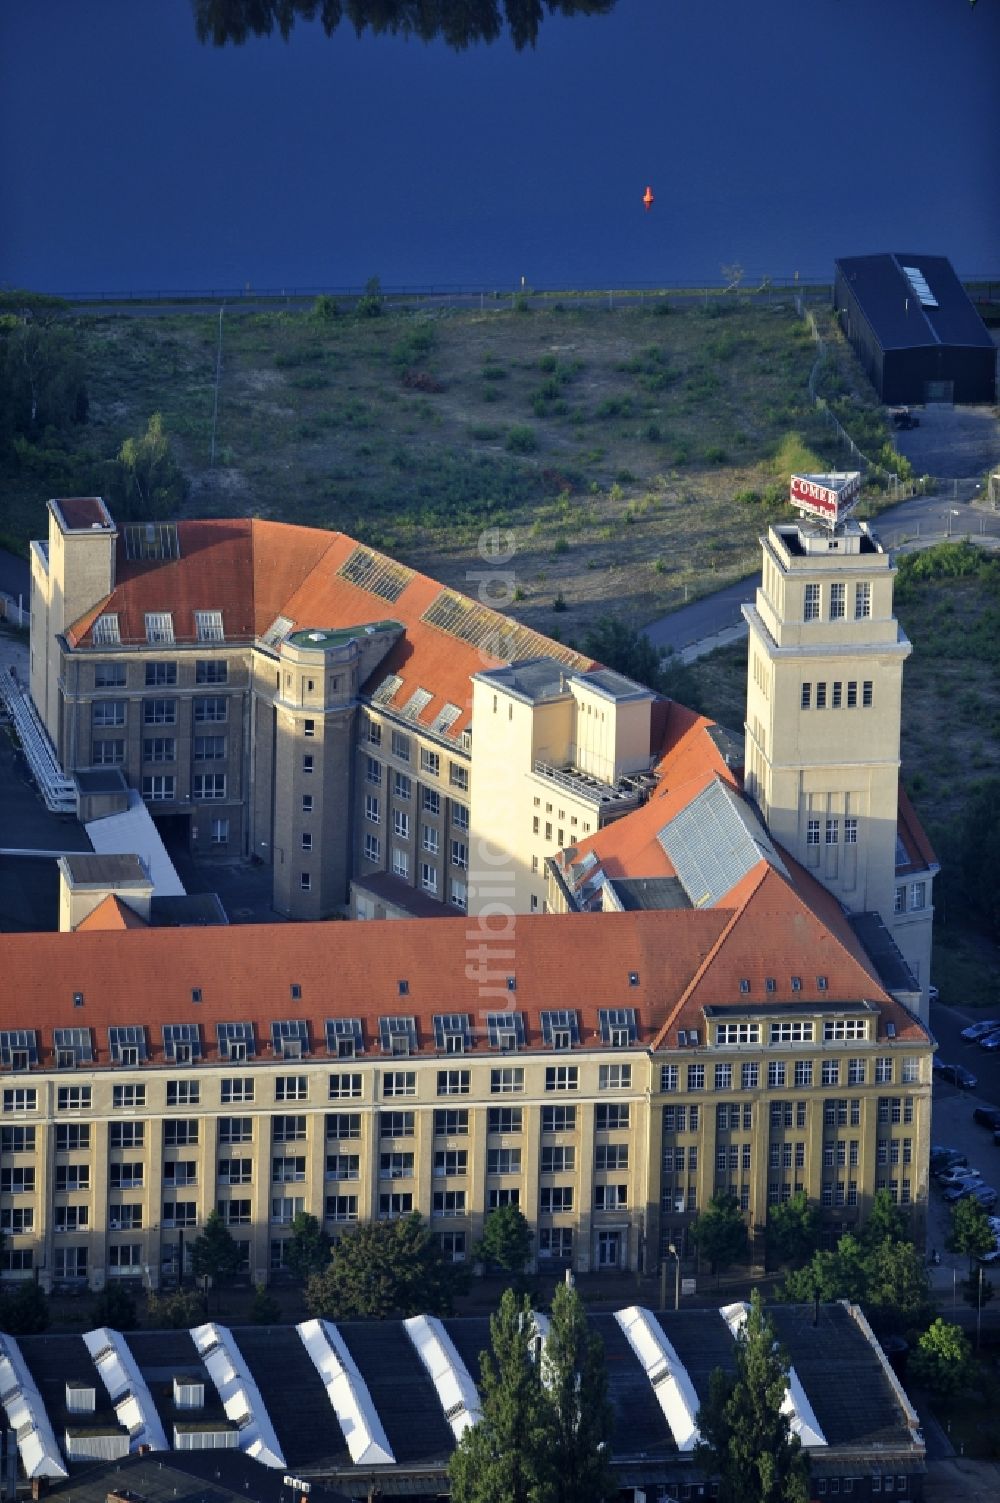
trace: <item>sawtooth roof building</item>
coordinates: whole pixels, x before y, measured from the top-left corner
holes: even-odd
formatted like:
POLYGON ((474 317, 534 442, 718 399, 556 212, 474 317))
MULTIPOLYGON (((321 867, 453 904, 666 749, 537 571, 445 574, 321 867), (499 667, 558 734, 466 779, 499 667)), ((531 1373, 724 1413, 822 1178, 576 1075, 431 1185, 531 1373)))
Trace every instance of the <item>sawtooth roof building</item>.
MULTIPOLYGON (((297 1327, 229 1328, 214 1322, 189 1331, 119 1333, 105 1328, 79 1335, 4 1338, 1 1360, 19 1380, 16 1402, 34 1421, 18 1438, 25 1475, 50 1479, 53 1490, 87 1498, 87 1462, 125 1458, 113 1503, 158 1503, 186 1470, 230 1492, 277 1500, 281 1474, 353 1496, 437 1497, 447 1487, 447 1462, 462 1433, 479 1418, 479 1354, 490 1345, 487 1319, 415 1317, 404 1322, 305 1322, 297 1327), (248 1457, 261 1464, 258 1481, 248 1457)), ((793 1425, 811 1460, 813 1497, 844 1492, 865 1500, 879 1492, 910 1500, 921 1497, 925 1450, 916 1413, 859 1309, 846 1303, 818 1307, 778 1306, 769 1311, 791 1361, 787 1398, 793 1425)), ((732 1370, 734 1337, 746 1316, 744 1305, 658 1314, 635 1305, 588 1318, 604 1345, 613 1415, 612 1464, 622 1490, 681 1499, 708 1496, 709 1484, 694 1465, 697 1412, 714 1369, 732 1370)), ((545 1341, 546 1316, 537 1316, 539 1341, 545 1341)))

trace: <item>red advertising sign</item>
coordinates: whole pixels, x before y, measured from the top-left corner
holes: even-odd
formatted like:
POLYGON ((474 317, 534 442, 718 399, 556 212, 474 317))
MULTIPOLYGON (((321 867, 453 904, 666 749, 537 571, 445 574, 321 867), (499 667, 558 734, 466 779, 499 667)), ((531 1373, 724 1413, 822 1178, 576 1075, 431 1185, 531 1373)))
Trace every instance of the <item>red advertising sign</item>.
POLYGON ((860 494, 861 472, 846 472, 816 475, 792 475, 790 486, 790 503, 804 513, 815 516, 834 527, 854 509, 860 494))

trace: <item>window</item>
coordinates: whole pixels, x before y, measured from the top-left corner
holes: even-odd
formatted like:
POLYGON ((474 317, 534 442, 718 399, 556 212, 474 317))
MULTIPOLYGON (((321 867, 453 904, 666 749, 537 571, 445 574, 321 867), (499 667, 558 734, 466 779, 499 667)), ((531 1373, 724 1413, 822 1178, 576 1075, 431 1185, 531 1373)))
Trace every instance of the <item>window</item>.
POLYGON ((811 696, 812 686, 811 682, 803 682, 801 688, 801 709, 807 709, 811 708, 811 696))
MULTIPOLYGON (((112 663, 99 663, 95 665, 94 678, 94 689, 126 687, 126 668, 124 663, 112 663)), ((96 641, 96 630, 94 634, 96 641)))
POLYGON ((790 1043, 811 1043, 813 1039, 813 1024, 809 1022, 795 1022, 770 1024, 770 1045, 790 1043))
POLYGON ((420 868, 421 876, 421 886, 422 890, 432 895, 436 895, 438 888, 438 874, 436 868, 430 862, 421 862, 420 868))
MULTIPOLYGON (((568 1145, 542 1149, 541 1169, 543 1174, 572 1174, 576 1166, 576 1149, 568 1145)), ((517 1155, 517 1170, 511 1171, 515 1173, 521 1169, 521 1149, 513 1150, 517 1155)))
POLYGON ((837 845, 839 838, 839 820, 835 818, 827 818, 825 828, 825 842, 827 846, 837 845))
POLYGON ((225 760, 227 753, 227 741, 225 735, 203 735, 194 737, 193 752, 195 760, 225 760))
POLYGON ((176 662, 159 661, 145 663, 145 687, 168 686, 174 686, 177 682, 177 666, 176 662))
POLYGON ((862 701, 863 707, 872 707, 873 703, 873 681, 863 681, 863 690, 862 701))
POLYGON ((868 1033, 868 1023, 866 1019, 860 1018, 841 1018, 825 1021, 824 1026, 824 1042, 830 1042, 848 1040, 858 1041, 867 1039, 868 1033))
POLYGON ((222 684, 228 683, 228 662, 224 660, 197 660, 195 679, 197 685, 222 684))
POLYGON ((467 844, 463 841, 453 839, 451 842, 451 864, 460 869, 466 869, 468 865, 468 849, 467 844))
POLYGON ((33 1152, 35 1148, 36 1136, 34 1126, 24 1127, 6 1127, 0 1130, 0 1149, 4 1152, 33 1152))
POLYGON ((164 1185, 170 1188, 174 1188, 178 1186, 194 1186, 197 1182, 197 1166, 194 1160, 177 1161, 167 1161, 163 1166, 163 1177, 164 1185))
POLYGON ((520 1187, 496 1187, 487 1189, 487 1209, 491 1211, 507 1206, 520 1207, 520 1187))
POLYGON ((466 1194, 465 1189, 457 1190, 434 1191, 432 1197, 432 1216, 464 1216, 466 1212, 466 1194))
POLYGON ((874 1074, 875 1084, 892 1083, 893 1075, 893 1062, 892 1057, 878 1057, 875 1061, 874 1074))
POLYGON ((490 1088, 492 1094, 524 1092, 524 1067, 506 1067, 491 1069, 490 1088))
POLYGON ((393 793, 395 797, 405 801, 409 801, 412 793, 412 784, 409 776, 396 770, 393 775, 393 793))
POLYGON ((546 1068, 545 1075, 545 1087, 546 1091, 561 1090, 577 1090, 579 1082, 579 1068, 575 1066, 551 1066, 546 1068))
POLYGON ((270 1219, 272 1223, 283 1224, 291 1224, 295 1217, 304 1211, 304 1197, 279 1196, 272 1198, 270 1219))
POLYGON ((714 1069, 714 1084, 716 1090, 728 1090, 732 1089, 733 1076, 733 1069, 731 1064, 717 1064, 714 1069))
POLYGON ((627 1184, 616 1184, 594 1185, 594 1202, 595 1210, 602 1211, 609 1211, 625 1209, 628 1204, 627 1184))
POLYGON ((379 1125, 380 1138, 397 1138, 414 1136, 415 1130, 415 1119, 413 1111, 388 1111, 382 1113, 379 1125))
POLYGON ((455 878, 451 878, 449 882, 449 901, 451 905, 463 911, 467 908, 467 887, 465 883, 455 878))
POLYGON ((467 1107, 457 1107, 450 1110, 442 1108, 434 1113, 434 1130, 438 1137, 463 1138, 469 1135, 469 1113, 467 1107))
POLYGON ((144 1123, 139 1122, 110 1123, 109 1136, 109 1147, 114 1148, 141 1148, 144 1143, 144 1123))
MULTIPOLYGON (((244 1060, 255 1055, 255 1041, 253 1024, 249 1022, 236 1021, 216 1024, 216 1030, 219 1052, 222 1058, 232 1060, 244 1060)), ((252 1099, 252 1084, 251 1095, 246 1099, 252 1099)))
POLYGON ((90 1186, 90 1167, 87 1163, 80 1165, 57 1165, 55 1175, 55 1187, 57 1191, 71 1192, 84 1190, 88 1190, 90 1186))
POLYGON ((305 870, 300 873, 300 890, 306 892, 311 891, 311 874, 305 870))
POLYGON ((351 1098, 360 1099, 362 1095, 362 1077, 360 1073, 352 1072, 348 1073, 334 1073, 329 1076, 329 1100, 351 1098))
POLYGON ((464 831, 468 831, 470 827, 470 815, 468 807, 466 805, 453 801, 451 806, 452 822, 456 828, 464 831))
POLYGON ((309 775, 313 773, 315 765, 315 758, 313 754, 305 754, 302 758, 302 770, 304 774, 309 775))
POLYGON ((174 640, 174 630, 171 612, 156 612, 154 613, 145 613, 145 628, 147 641, 150 645, 163 644, 172 644, 174 640))
POLYGON ((827 705, 827 686, 826 682, 818 682, 816 686, 816 709, 825 709, 827 705))
POLYGON ((222 1078, 220 1097, 222 1104, 254 1101, 254 1081, 252 1077, 222 1078))
POLYGON ((379 837, 370 833, 366 833, 364 837, 364 856, 367 861, 376 863, 380 862, 381 856, 381 843, 379 837))
POLYGON ((131 1162, 113 1163, 108 1166, 109 1186, 112 1190, 133 1190, 142 1188, 144 1180, 144 1165, 140 1160, 131 1162))
POLYGON ((248 1142, 252 1141, 252 1119, 248 1117, 220 1117, 218 1123, 218 1141, 223 1144, 248 1142))
POLYGON ((401 1216, 412 1214, 413 1206, 413 1196, 411 1192, 393 1192, 379 1194, 379 1215, 391 1219, 401 1216))
POLYGON ((853 1085, 860 1085, 865 1083, 866 1077, 866 1061, 862 1058, 851 1058, 848 1062, 848 1084, 853 1085))
POLYGON ((630 1109, 627 1103, 599 1104, 595 1109, 595 1131, 628 1130, 630 1123, 630 1109))
POLYGON ((460 1263, 466 1260, 466 1234, 462 1232, 446 1232, 439 1234, 438 1238, 443 1258, 446 1263, 460 1263))
POLYGON ((845 845, 856 845, 858 842, 858 821, 857 817, 846 817, 844 821, 844 841, 845 845))
MULTIPOLYGON (((177 701, 173 699, 151 698, 143 701, 143 725, 175 724, 177 717, 177 701)), ((124 725, 124 719, 115 723, 124 725)))
POLYGON ((366 781, 375 786, 381 786, 382 778, 382 764, 375 758, 368 756, 366 759, 366 781))
POLYGON ((122 700, 97 700, 93 702, 92 713, 92 727, 97 728, 122 727, 126 724, 126 702, 122 700))
POLYGON ((308 1099, 308 1084, 307 1077, 303 1075, 296 1075, 286 1076, 282 1075, 275 1078, 275 1101, 279 1103, 293 1101, 303 1101, 308 1099))
POLYGON ((786 1064, 782 1061, 771 1061, 768 1065, 768 1087, 773 1089, 776 1088, 783 1088, 786 1084, 786 1064))
POLYGON ((210 773, 206 774, 194 774, 192 786, 192 797, 197 802, 224 799, 226 794, 227 781, 225 773, 210 773))
POLYGON ((145 801, 149 802, 172 801, 175 796, 175 779, 173 775, 159 775, 143 775, 142 782, 142 796, 145 801))
POLYGON ((812 1061, 796 1061, 794 1068, 794 1083, 796 1087, 807 1087, 812 1085, 813 1081, 813 1065, 812 1061))
POLYGON ((842 707, 842 681, 834 681, 832 685, 832 707, 836 709, 842 707))
POLYGON ((195 723, 221 723, 227 721, 227 710, 228 702, 226 697, 209 697, 195 698, 193 702, 193 718, 195 723))
POLYGON ((812 847, 818 847, 820 843, 820 822, 818 818, 809 818, 807 821, 807 846, 812 847))
POLYGON ((632 1082, 632 1068, 630 1064, 608 1064, 599 1066, 599 1090, 630 1089, 632 1082))
POLYGON ((915 882, 910 885, 910 897, 909 906, 911 911, 919 911, 924 909, 926 901, 926 884, 923 882, 915 882))
POLYGON ((145 1107, 146 1101, 146 1088, 144 1084, 113 1085, 112 1105, 116 1109, 133 1110, 145 1107))
POLYGON ((830 620, 843 619, 845 614, 846 585, 842 582, 831 583, 830 594, 830 620))
POLYGON ((359 1138, 361 1130, 361 1118, 359 1113, 352 1113, 334 1112, 326 1115, 326 1138, 331 1139, 344 1139, 359 1138))
POLYGON ((74 1233, 86 1230, 89 1226, 89 1207, 84 1204, 68 1204, 54 1207, 54 1228, 57 1233, 74 1233))
POLYGON ((7 1194, 30 1194, 35 1192, 35 1168, 31 1166, 19 1166, 0 1170, 0 1192, 7 1194))
POLYGON ((689 1065, 687 1068, 687 1091, 700 1090, 705 1088, 705 1067, 702 1065, 689 1065))
POLYGON ((92 1088, 88 1086, 60 1086, 57 1090, 57 1110, 61 1111, 70 1110, 90 1110, 92 1098, 92 1088))
MULTIPOLYGON (((576 1126, 576 1107, 571 1105, 562 1105, 558 1106, 542 1106, 541 1129, 543 1133, 574 1131, 576 1126)), ((495 1129, 491 1126, 490 1131, 521 1131, 521 1108, 512 1109, 491 1109, 491 1119, 494 1110, 506 1111, 511 1110, 516 1113, 516 1125, 509 1128, 499 1126, 495 1129)))
POLYGON ((461 1094, 468 1094, 470 1087, 470 1072, 466 1070, 439 1070, 437 1074, 437 1092, 438 1096, 461 1094))
POLYGON ((166 1102, 168 1107, 175 1106, 198 1105, 200 1100, 200 1081, 167 1081, 166 1102))
POLYGON ((58 1124, 56 1128, 55 1144, 57 1151, 87 1150, 90 1146, 90 1124, 58 1124))
POLYGON ((96 766, 119 765, 125 761, 125 741, 121 739, 95 739, 92 744, 92 763, 96 766))
POLYGON ((612 1144, 596 1145, 595 1150, 595 1170, 624 1170, 628 1168, 629 1146, 626 1142, 612 1144))
MULTIPOLYGON (((165 1147, 197 1145, 199 1139, 199 1119, 168 1119, 163 1122, 163 1142, 165 1147)), ((135 1125, 141 1128, 142 1124, 122 1124, 122 1127, 135 1125)))
POLYGON ((866 619, 871 617, 872 611, 872 604, 871 583, 867 581, 855 583, 855 619, 866 619))
POLYGON ((272 1118, 272 1139, 274 1143, 297 1141, 304 1141, 306 1137, 306 1117, 302 1115, 278 1115, 272 1118))
POLYGON ((385 1099, 396 1097, 414 1096, 416 1092, 415 1083, 415 1071, 388 1071, 383 1075, 382 1094, 385 1099))
POLYGON ((760 1025, 756 1023, 719 1024, 716 1030, 716 1044, 720 1046, 730 1045, 760 1043, 760 1025))
POLYGON ((336 1153, 326 1155, 325 1170, 326 1179, 347 1180, 358 1180, 360 1176, 360 1157, 356 1154, 340 1154, 336 1153))
POLYGON ((436 855, 439 850, 440 837, 437 829, 431 826, 423 825, 421 832, 421 838, 422 848, 429 853, 436 855))
POLYGON ((247 1199, 231 1199, 219 1201, 217 1209, 223 1220, 227 1226, 238 1225, 247 1225, 251 1223, 251 1201, 247 1199))
POLYGON ((565 1262, 572 1259, 573 1231, 570 1227, 540 1228, 538 1232, 538 1255, 540 1259, 565 1262))
POLYGON ((354 1195, 335 1195, 325 1197, 325 1219, 336 1222, 352 1222, 358 1220, 358 1197, 354 1195))
POLYGON ((820 586, 817 582, 805 585, 804 598, 804 620, 818 620, 820 612, 820 586))
POLYGON ((436 817, 440 812, 440 794, 434 790, 424 788, 422 791, 422 807, 425 812, 436 817))
POLYGON ((464 1176, 467 1172, 467 1165, 468 1155, 466 1150, 440 1150, 435 1153, 433 1164, 433 1175, 438 1178, 447 1177, 464 1176))
POLYGON ((440 774, 440 757, 439 753, 421 747, 419 759, 420 771, 435 777, 440 774))
POLYGON ((391 737, 391 753, 397 759, 408 763, 410 759, 410 737, 405 734, 393 729, 391 737))
POLYGON ((108 1209, 108 1224, 110 1230, 133 1231, 142 1229, 142 1206, 137 1204, 117 1204, 111 1203, 108 1209))
POLYGON ((541 1188, 539 1208, 542 1214, 557 1214, 573 1212, 573 1186, 548 1186, 541 1188))
POLYGON ((449 781, 451 786, 462 791, 469 791, 469 772, 465 766, 452 762, 449 765, 449 781))
POLYGON ((660 1091, 677 1091, 680 1087, 680 1067, 676 1065, 660 1065, 660 1091))
POLYGON ((394 875, 404 880, 408 880, 409 874, 409 855, 406 851, 393 847, 392 854, 392 870, 394 875))
POLYGON ((821 1084, 825 1086, 835 1086, 840 1084, 840 1062, 835 1060, 826 1060, 822 1062, 821 1071, 821 1084))

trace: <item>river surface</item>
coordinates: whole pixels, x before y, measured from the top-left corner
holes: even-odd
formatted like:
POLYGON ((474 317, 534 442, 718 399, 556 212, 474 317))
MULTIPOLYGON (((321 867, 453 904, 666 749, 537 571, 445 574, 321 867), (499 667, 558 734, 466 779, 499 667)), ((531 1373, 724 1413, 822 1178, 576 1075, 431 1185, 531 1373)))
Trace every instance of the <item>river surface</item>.
POLYGON ((888 249, 945 253, 963 275, 1000 272, 1000 2, 990 0, 721 0, 621 0, 607 16, 546 17, 534 49, 517 54, 507 39, 455 53, 443 43, 356 35, 345 24, 329 39, 315 23, 299 23, 287 43, 277 36, 219 48, 198 42, 188 0, 3 0, 0 4, 0 283, 75 293, 163 289, 356 287, 377 274, 385 287, 619 287, 719 282, 722 266, 740 265, 748 287, 766 276, 831 279, 834 257, 888 249), (648 184, 656 201, 647 213, 640 200, 648 184))

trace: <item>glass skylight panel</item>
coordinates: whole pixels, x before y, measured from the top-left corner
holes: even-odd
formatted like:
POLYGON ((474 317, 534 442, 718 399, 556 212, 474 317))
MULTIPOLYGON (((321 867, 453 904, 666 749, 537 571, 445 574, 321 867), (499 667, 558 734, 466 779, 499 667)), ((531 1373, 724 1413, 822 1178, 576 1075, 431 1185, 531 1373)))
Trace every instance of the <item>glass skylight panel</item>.
POLYGON ((186 1062, 201 1058, 202 1053, 199 1026, 194 1023, 163 1024, 163 1041, 164 1057, 172 1062, 186 1062))
POLYGON ((92 639, 95 646, 118 646, 121 642, 119 618, 117 613, 104 613, 95 620, 92 630, 92 639))
POLYGON ((910 266, 903 266, 902 269, 914 292, 917 296, 922 306, 936 308, 940 305, 933 295, 923 272, 918 268, 910 266))
POLYGON ((403 706, 401 712, 404 717, 411 720, 416 720, 432 699, 432 693, 419 686, 410 696, 403 706))
POLYGON ((363 1034, 362 1023, 359 1018, 328 1018, 325 1022, 326 1045, 328 1053, 337 1057, 363 1052, 363 1034))
POLYGON ((395 696, 404 681, 397 675, 391 674, 386 676, 376 688, 372 695, 372 702, 378 704, 388 704, 395 696))
POLYGON ((274 1053, 285 1058, 298 1058, 309 1052, 308 1026, 304 1019, 271 1021, 271 1040, 274 1053))
POLYGON ((435 716, 431 725, 431 729, 440 734, 445 734, 460 716, 462 712, 460 707, 449 702, 445 704, 435 716))
POLYGON ((147 612, 145 616, 145 627, 147 642, 151 645, 173 644, 175 640, 172 612, 147 612))
POLYGON ((220 610, 200 611, 194 611, 197 640, 201 642, 222 642, 224 638, 223 615, 220 610))
POLYGON ((621 1045, 635 1043, 637 1035, 637 1017, 636 1010, 632 1008, 619 1008, 615 1009, 599 1009, 599 1032, 604 1043, 621 1045))
POLYGON ((413 577, 413 571, 398 562, 383 555, 372 552, 359 545, 338 570, 339 574, 356 586, 391 602, 397 600, 413 577))
POLYGON ((716 779, 658 833, 657 840, 670 860, 693 907, 712 907, 764 858, 786 877, 787 871, 760 822, 746 803, 728 787, 716 779))
POLYGON ((33 1029, 19 1029, 17 1030, 0 1030, 0 1064, 8 1068, 24 1068, 31 1064, 38 1064, 37 1032, 33 1029))
POLYGON ((293 627, 292 620, 279 614, 271 625, 263 635, 262 640, 266 645, 276 646, 287 637, 293 627))
POLYGON ((558 1041, 557 1035, 569 1035, 570 1043, 575 1044, 579 1042, 578 1013, 574 1010, 543 1010, 540 1015, 543 1039, 545 1043, 551 1045, 558 1041))
POLYGON ((147 1060, 147 1049, 144 1025, 109 1026, 108 1033, 109 1052, 112 1062, 120 1064, 135 1064, 147 1060))
POLYGON ((248 1022, 226 1022, 217 1024, 217 1036, 219 1052, 222 1057, 228 1059, 245 1059, 255 1055, 255 1045, 253 1024, 248 1022))
POLYGON ((523 1016, 522 1012, 487 1012, 487 1030, 490 1047, 503 1050, 523 1047, 525 1039, 523 1016))
POLYGON ((93 1059, 93 1052, 90 1028, 55 1028, 53 1032, 53 1044, 58 1062, 69 1063, 71 1056, 73 1064, 90 1063, 93 1059))
POLYGON ((468 1014, 434 1014, 433 1023, 436 1048, 449 1052, 457 1052, 469 1047, 471 1036, 468 1014))
POLYGON ((379 1021, 381 1047, 384 1053, 400 1055, 414 1052, 417 1047, 417 1035, 415 1018, 411 1016, 382 1016, 379 1021))

